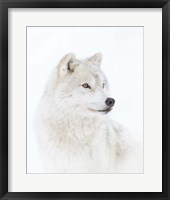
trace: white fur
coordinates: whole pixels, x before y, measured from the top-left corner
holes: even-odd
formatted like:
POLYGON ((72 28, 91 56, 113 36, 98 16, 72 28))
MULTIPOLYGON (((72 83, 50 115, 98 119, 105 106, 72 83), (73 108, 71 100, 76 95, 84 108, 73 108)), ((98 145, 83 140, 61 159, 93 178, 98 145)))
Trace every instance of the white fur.
POLYGON ((143 164, 142 141, 137 136, 132 134, 116 122, 111 121, 109 118, 109 113, 99 112, 97 111, 107 109, 105 102, 106 98, 108 98, 108 83, 100 68, 102 58, 102 54, 98 53, 90 58, 81 61, 76 59, 73 53, 65 55, 58 65, 53 71, 51 75, 37 111, 36 119, 35 123, 37 132, 37 139, 44 166, 44 172, 49 173, 143 173, 143 164), (82 87, 83 83, 88 83, 92 89, 82 87), (105 86, 103 89, 103 83, 105 86))

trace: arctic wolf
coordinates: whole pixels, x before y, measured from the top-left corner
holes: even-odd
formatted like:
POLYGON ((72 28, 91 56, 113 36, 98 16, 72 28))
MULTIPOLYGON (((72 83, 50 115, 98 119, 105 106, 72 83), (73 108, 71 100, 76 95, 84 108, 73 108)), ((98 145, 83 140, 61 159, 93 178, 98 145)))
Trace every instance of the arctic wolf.
POLYGON ((57 67, 55 67, 50 76, 38 109, 36 118, 37 138, 42 159, 45 173, 143 173, 143 165, 142 142, 137 136, 132 134, 122 126, 110 119, 108 114, 116 104, 114 98, 109 95, 108 86, 108 82, 100 67, 102 59, 102 53, 97 53, 88 59, 82 60, 78 60, 73 53, 71 53, 64 56, 59 63, 57 67))

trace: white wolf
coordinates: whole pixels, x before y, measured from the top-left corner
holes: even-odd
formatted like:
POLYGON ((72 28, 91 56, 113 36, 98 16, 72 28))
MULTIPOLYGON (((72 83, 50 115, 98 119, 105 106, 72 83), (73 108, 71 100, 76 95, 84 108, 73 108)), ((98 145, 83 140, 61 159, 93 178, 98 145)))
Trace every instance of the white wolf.
POLYGON ((102 54, 98 53, 87 59, 79 61, 72 52, 64 56, 49 78, 45 91, 40 103, 36 117, 37 138, 44 165, 44 172, 49 173, 143 173, 143 163, 142 140, 129 132, 117 123, 111 120, 107 114, 112 108, 114 106, 115 100, 108 95, 108 82, 100 68, 102 58, 102 54))

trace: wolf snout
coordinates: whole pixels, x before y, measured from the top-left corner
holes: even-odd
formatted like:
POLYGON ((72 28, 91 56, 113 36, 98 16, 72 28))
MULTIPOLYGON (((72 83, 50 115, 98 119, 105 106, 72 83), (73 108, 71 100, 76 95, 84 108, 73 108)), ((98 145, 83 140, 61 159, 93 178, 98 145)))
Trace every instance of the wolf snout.
POLYGON ((107 98, 105 102, 107 106, 112 107, 114 106, 115 102, 116 101, 112 98, 107 98))

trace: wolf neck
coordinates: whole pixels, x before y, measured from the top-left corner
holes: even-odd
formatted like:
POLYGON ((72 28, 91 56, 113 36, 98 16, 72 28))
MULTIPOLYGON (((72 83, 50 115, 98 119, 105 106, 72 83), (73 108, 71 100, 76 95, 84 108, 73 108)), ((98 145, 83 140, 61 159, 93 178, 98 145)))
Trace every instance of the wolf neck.
MULTIPOLYGON (((82 110, 74 108, 63 108, 59 107, 54 109, 54 107, 52 106, 54 102, 50 103, 48 100, 48 104, 44 104, 44 102, 42 106, 51 104, 51 106, 47 108, 48 112, 43 113, 43 120, 41 121, 47 129, 48 131, 48 125, 53 131, 49 134, 52 134, 52 136, 58 137, 59 140, 66 141, 66 140, 73 141, 77 140, 80 141, 80 140, 85 141, 93 136, 100 130, 106 128, 106 116, 90 114, 82 111, 82 110)), ((41 118, 42 120, 42 115, 41 118)))
POLYGON ((59 124, 62 129, 62 133, 68 135, 66 136, 76 137, 80 138, 90 136, 94 134, 100 128, 98 127, 102 127, 101 124, 103 124, 104 120, 104 119, 102 116, 92 115, 85 114, 82 110, 82 112, 75 110, 70 110, 70 112, 69 109, 65 112, 62 112, 57 118, 57 122, 55 123, 59 124))

